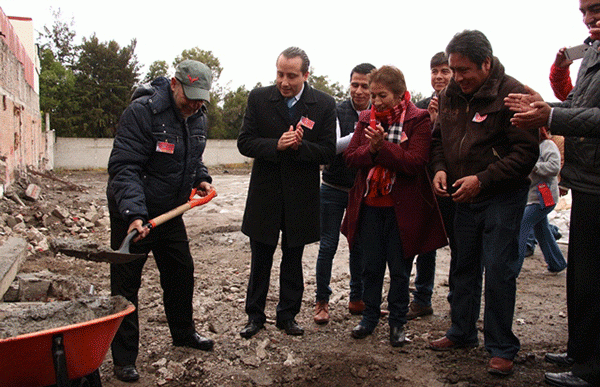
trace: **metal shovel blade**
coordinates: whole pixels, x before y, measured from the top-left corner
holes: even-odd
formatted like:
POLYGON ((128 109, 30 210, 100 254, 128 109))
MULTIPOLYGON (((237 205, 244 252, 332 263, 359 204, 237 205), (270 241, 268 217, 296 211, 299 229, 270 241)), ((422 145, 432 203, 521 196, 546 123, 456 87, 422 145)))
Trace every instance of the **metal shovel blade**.
POLYGON ((144 258, 147 254, 130 254, 127 247, 127 252, 119 250, 117 251, 111 250, 98 245, 98 243, 81 240, 59 239, 54 239, 49 243, 52 250, 69 256, 96 262, 104 262, 118 264, 128 263, 137 259, 144 258))

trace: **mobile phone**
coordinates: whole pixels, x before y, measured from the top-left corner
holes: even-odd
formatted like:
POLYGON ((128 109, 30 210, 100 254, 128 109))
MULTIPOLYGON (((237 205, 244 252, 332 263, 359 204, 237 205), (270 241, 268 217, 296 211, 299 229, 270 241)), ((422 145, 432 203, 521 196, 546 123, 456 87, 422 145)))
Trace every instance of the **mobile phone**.
POLYGON ((567 48, 564 52, 567 59, 572 61, 575 60, 583 58, 585 54, 585 53, 591 46, 587 44, 583 44, 576 46, 567 48))

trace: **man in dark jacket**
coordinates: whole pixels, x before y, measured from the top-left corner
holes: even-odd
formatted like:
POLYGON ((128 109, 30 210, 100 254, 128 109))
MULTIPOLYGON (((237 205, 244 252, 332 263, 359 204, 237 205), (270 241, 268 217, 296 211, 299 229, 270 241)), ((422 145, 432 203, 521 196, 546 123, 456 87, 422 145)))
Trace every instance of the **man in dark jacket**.
POLYGON ((575 87, 564 102, 548 104, 543 101, 540 95, 530 90, 530 94, 516 94, 508 96, 507 103, 516 113, 513 119, 514 124, 523 128, 535 128, 546 125, 553 134, 565 136, 565 161, 561 173, 561 185, 571 189, 572 198, 567 269, 568 344, 566 353, 546 354, 546 361, 567 367, 572 366, 571 372, 545 373, 546 383, 557 386, 600 386, 600 172, 600 0, 580 0, 580 9, 593 41, 592 46, 587 51, 580 66, 575 87))
MULTIPOLYGON (((163 77, 157 78, 150 84, 139 87, 133 94, 132 102, 121 117, 108 164, 109 179, 107 190, 111 224, 111 247, 117 250, 127 234, 137 231, 138 235, 131 247, 131 252, 148 254, 151 250, 160 273, 165 311, 174 345, 209 350, 213 347, 213 341, 196 333, 193 321, 192 301, 194 288, 193 261, 182 215, 156 227, 152 232, 144 226, 147 221, 186 202, 193 188, 197 188, 199 195, 206 196, 212 189, 212 180, 202 161, 202 156, 206 142, 206 103, 210 101, 211 70, 198 61, 186 60, 177 65, 175 76, 170 80, 163 77)), ((130 383, 140 378, 135 366, 139 344, 139 325, 137 311, 125 317, 112 343, 115 376, 119 379, 130 383)), ((111 264, 111 294, 124 296, 137 307, 142 271, 147 257, 124 264, 111 264)))
MULTIPOLYGON (((343 156, 343 152, 347 147, 352 137, 360 112, 370 108, 370 95, 367 74, 376 67, 371 64, 363 63, 354 67, 351 72, 350 83, 350 98, 339 103, 336 107, 338 125, 336 129, 336 156, 331 163, 324 167, 322 175, 322 182, 320 190, 320 227, 321 232, 319 250, 316 266, 316 302, 314 320, 317 324, 326 324, 329 320, 328 301, 332 291, 329 286, 331 278, 332 262, 338 246, 341 224, 345 210, 348 204, 348 194, 354 183, 356 171, 350 169, 346 166, 343 156)), ((353 248, 350 252, 349 260, 350 276, 350 294, 348 307, 351 314, 361 314, 365 306, 362 300, 363 289, 362 278, 362 261, 359 248, 353 248)))
POLYGON ((493 55, 491 45, 483 33, 477 31, 464 31, 455 35, 446 48, 454 78, 440 96, 438 116, 433 133, 432 162, 434 189, 439 196, 451 196, 456 203, 454 236, 457 248, 455 267, 450 274, 455 285, 451 303, 451 326, 444 337, 430 343, 431 349, 438 350, 476 346, 478 342, 476 324, 479 316, 483 269, 485 273, 484 335, 486 348, 492 357, 487 368, 490 373, 504 375, 512 372, 514 358, 521 346, 512 329, 516 292, 516 265, 518 261, 518 236, 529 185, 528 175, 535 164, 539 153, 537 130, 523 131, 510 124, 512 114, 502 101, 510 93, 525 90, 519 82, 505 74, 502 64, 493 55))
MULTIPOLYGON (((414 283, 415 289, 412 293, 414 298, 409 305, 409 310, 406 316, 407 320, 411 320, 417 317, 434 314, 431 302, 435 280, 436 260, 436 251, 431 251, 423 254, 419 254, 416 259, 416 275, 414 283)), ((448 58, 445 52, 438 52, 430 59, 430 76, 431 82, 434 92, 432 96, 419 101, 414 105, 419 108, 428 110, 433 127, 438 115, 438 96, 441 91, 446 88, 452 78, 452 71, 448 64, 448 58)), ((438 204, 443 220, 451 251, 450 271, 454 265, 455 261, 456 250, 453 233, 454 203, 449 197, 438 197, 438 204)), ((449 285, 448 300, 450 303, 453 287, 453 283, 449 277, 449 285)))
POLYGON ((266 320, 265 309, 273 257, 281 230, 282 234, 282 256, 280 270, 280 295, 277 307, 276 326, 290 335, 303 335, 303 330, 294 319, 300 309, 304 287, 302 268, 302 257, 304 245, 319 240, 319 201, 320 165, 328 164, 335 156, 335 102, 333 98, 309 86, 307 82, 309 71, 309 59, 304 51, 296 47, 290 47, 281 53, 276 61, 277 71, 276 85, 254 89, 250 93, 242 127, 238 139, 238 149, 242 155, 254 158, 242 228, 242 232, 250 237, 252 256, 251 270, 246 299, 247 324, 240 332, 241 337, 250 338, 262 329, 266 320))

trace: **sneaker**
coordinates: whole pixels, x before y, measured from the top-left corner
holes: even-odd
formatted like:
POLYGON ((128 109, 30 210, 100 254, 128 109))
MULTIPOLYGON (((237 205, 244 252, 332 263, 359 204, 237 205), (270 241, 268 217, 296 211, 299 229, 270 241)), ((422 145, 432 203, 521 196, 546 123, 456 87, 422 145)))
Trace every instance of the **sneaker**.
POLYGON ((411 320, 417 317, 429 315, 433 315, 433 310, 431 306, 423 306, 413 301, 409 305, 409 310, 406 316, 406 320, 411 320))

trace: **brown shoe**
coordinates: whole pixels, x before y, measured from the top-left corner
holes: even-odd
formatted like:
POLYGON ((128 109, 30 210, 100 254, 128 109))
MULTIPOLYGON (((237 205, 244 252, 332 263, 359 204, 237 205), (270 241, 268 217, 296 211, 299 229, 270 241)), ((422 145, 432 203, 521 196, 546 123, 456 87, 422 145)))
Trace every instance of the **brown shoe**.
POLYGON ((417 303, 413 301, 409 305, 409 310, 407 314, 406 313, 406 318, 407 320, 411 320, 417 317, 419 317, 433 314, 433 310, 431 306, 424 306, 417 303))
POLYGON ((448 351, 453 349, 462 348, 472 348, 478 345, 474 343, 470 344, 458 343, 452 341, 445 336, 437 340, 432 341, 429 345, 430 349, 437 351, 448 351))
POLYGON ((349 311, 352 315, 358 315, 362 314, 365 308, 365 303, 361 300, 357 300, 359 301, 350 301, 348 305, 349 311))
POLYGON ((507 359, 499 357, 492 357, 488 365, 488 372, 494 375, 505 376, 510 375, 513 371, 514 364, 512 360, 507 359))
POLYGON ((315 307, 315 311, 314 322, 319 325, 328 323, 330 318, 328 311, 328 302, 324 301, 317 301, 317 303, 315 307))

